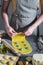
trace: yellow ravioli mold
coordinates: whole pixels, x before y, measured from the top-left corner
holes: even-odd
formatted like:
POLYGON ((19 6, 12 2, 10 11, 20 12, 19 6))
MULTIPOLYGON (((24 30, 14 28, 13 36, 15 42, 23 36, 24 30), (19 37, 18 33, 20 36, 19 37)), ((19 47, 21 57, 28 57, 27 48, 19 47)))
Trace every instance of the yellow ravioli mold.
POLYGON ((13 34, 12 39, 12 45, 17 52, 23 55, 24 54, 28 54, 32 52, 32 48, 29 42, 26 40, 25 35, 24 35, 20 33, 18 33, 15 37, 13 34))

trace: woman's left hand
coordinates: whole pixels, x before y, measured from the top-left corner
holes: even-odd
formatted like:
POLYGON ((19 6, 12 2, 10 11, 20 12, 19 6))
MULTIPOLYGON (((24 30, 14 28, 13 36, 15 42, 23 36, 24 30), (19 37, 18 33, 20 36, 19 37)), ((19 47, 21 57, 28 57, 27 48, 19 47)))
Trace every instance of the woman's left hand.
POLYGON ((33 33, 34 29, 35 28, 31 26, 22 33, 25 34, 25 36, 29 36, 33 33))

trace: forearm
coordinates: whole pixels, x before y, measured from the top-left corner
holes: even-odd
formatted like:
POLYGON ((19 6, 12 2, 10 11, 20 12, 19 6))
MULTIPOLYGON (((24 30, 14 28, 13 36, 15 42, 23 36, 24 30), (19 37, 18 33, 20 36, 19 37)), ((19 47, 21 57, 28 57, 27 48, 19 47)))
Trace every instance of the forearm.
POLYGON ((6 13, 2 13, 3 18, 4 22, 3 20, 5 26, 9 26, 9 24, 8 15, 6 13))
POLYGON ((41 10, 41 15, 37 20, 32 26, 34 27, 34 29, 40 25, 43 21, 43 0, 40 0, 40 4, 41 10))
POLYGON ((11 0, 3 0, 2 9, 2 15, 4 22, 5 26, 9 26, 8 16, 7 12, 8 14, 8 9, 10 1, 11 0))
POLYGON ((33 26, 35 30, 43 21, 43 16, 42 14, 32 26, 32 28, 33 26))

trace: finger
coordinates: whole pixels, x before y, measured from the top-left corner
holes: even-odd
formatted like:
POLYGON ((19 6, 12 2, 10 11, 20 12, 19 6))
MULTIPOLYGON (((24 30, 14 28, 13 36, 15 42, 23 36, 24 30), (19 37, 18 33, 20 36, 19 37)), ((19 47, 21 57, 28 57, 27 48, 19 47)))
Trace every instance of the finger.
POLYGON ((17 33, 13 33, 13 36, 17 35, 17 33))
POLYGON ((17 32, 13 32, 13 31, 12 29, 11 36, 13 36, 17 35, 17 32))
POLYGON ((13 28, 12 31, 14 34, 16 32, 13 28))
POLYGON ((11 38, 14 33, 12 31, 7 34, 10 36, 11 38))
POLYGON ((13 28, 12 31, 14 34, 16 32, 13 28))
POLYGON ((29 36, 33 33, 28 32, 23 33, 27 36, 29 36))
POLYGON ((16 35, 17 33, 13 28, 12 31, 12 35, 16 35))

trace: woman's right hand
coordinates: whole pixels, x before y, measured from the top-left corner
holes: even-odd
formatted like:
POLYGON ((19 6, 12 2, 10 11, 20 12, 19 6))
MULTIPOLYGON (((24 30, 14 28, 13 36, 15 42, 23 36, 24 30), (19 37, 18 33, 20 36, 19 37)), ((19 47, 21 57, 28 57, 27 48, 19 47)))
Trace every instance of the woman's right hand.
POLYGON ((11 37, 13 36, 11 35, 16 35, 17 33, 10 25, 9 26, 5 26, 6 31, 10 38, 11 37))

